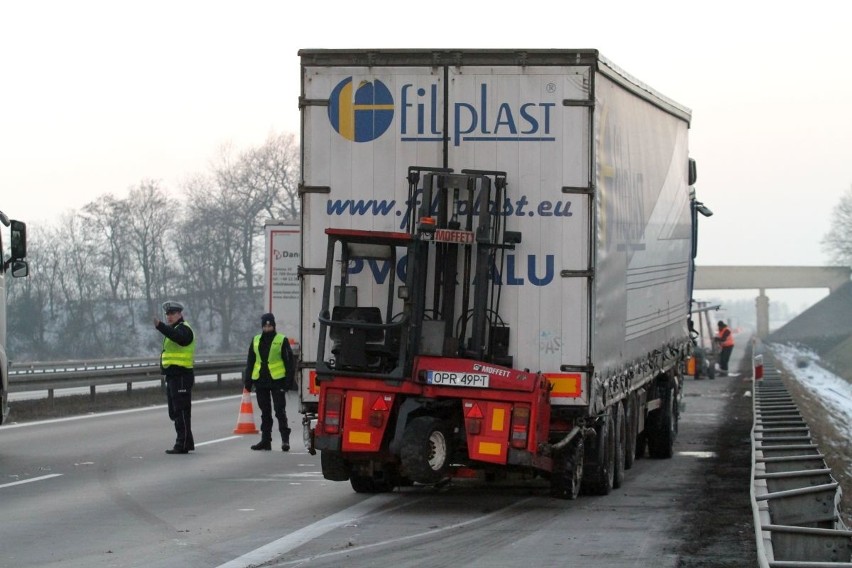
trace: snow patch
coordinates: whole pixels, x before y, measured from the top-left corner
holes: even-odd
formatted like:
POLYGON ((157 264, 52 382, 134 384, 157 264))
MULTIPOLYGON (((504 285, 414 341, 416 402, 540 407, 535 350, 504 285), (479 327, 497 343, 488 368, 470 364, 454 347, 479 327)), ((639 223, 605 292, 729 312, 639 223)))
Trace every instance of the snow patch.
POLYGON ((825 369, 822 365, 819 355, 812 351, 801 346, 785 344, 770 344, 770 348, 777 359, 797 382, 820 399, 829 411, 831 421, 838 431, 852 433, 852 385, 842 378, 825 369), (807 361, 806 365, 802 366, 802 361, 807 361))

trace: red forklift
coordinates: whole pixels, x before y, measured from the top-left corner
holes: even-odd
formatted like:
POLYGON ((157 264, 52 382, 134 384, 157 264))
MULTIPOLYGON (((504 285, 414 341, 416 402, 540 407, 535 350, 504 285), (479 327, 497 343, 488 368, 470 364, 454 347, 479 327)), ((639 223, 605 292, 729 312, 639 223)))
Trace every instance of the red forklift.
POLYGON ((539 372, 515 368, 508 349, 511 327, 500 317, 501 273, 505 252, 521 242, 520 233, 507 230, 496 205, 504 202, 506 172, 410 167, 408 173, 407 232, 327 228, 328 243, 319 327, 316 381, 320 392, 310 451, 320 450, 323 477, 336 481, 349 481, 356 492, 386 492, 403 485, 437 483, 454 476, 484 475, 487 480, 511 469, 549 477, 553 496, 576 498, 582 476, 583 440, 567 421, 552 420, 548 380, 539 372), (353 284, 353 273, 362 279, 353 284))

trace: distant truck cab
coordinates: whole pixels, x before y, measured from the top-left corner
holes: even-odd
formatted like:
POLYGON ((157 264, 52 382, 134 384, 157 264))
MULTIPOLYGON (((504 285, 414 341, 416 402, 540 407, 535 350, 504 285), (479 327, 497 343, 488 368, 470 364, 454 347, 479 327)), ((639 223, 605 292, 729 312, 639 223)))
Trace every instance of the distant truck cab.
POLYGON ((6 284, 5 279, 8 274, 14 277, 26 277, 28 273, 28 265, 26 261, 26 224, 16 220, 11 220, 0 210, 0 273, 0 424, 5 423, 8 413, 8 385, 9 361, 6 349, 7 330, 6 325, 6 284), (3 234, 7 226, 9 230, 9 251, 7 255, 3 238, 3 234))

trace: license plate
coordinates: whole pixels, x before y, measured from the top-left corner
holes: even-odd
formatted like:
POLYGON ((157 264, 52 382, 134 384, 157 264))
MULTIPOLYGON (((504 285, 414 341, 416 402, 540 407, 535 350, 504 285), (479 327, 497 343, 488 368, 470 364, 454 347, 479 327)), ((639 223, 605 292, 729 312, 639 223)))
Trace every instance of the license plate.
POLYGON ((427 383, 432 385, 451 386, 489 388, 489 375, 485 374, 439 371, 427 371, 427 383))

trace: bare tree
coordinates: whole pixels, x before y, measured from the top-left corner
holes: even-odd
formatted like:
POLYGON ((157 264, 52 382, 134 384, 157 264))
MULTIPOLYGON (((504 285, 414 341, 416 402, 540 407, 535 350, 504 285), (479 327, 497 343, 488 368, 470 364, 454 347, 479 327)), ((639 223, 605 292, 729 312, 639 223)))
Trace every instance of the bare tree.
POLYGON ((167 235, 176 219, 171 211, 175 209, 158 181, 147 179, 141 181, 139 185, 130 188, 127 204, 127 215, 125 221, 128 233, 128 246, 141 276, 142 291, 146 302, 146 308, 149 314, 157 313, 154 299, 165 294, 167 285, 165 276, 166 252, 165 244, 167 235))
POLYGON ((277 187, 273 208, 267 211, 270 218, 286 220, 299 218, 300 212, 300 201, 298 191, 300 161, 299 156, 299 149, 293 134, 282 134, 269 137, 265 144, 258 149, 258 153, 266 159, 258 162, 257 169, 262 172, 268 170, 270 179, 273 179, 277 187))
POLYGON ((234 211, 240 207, 240 198, 228 188, 218 185, 214 179, 197 177, 187 183, 186 219, 179 227, 176 241, 178 257, 184 268, 186 284, 196 298, 201 299, 209 313, 218 317, 220 334, 220 349, 229 350, 236 307, 236 294, 241 280, 242 252, 241 242, 243 237, 240 230, 233 222, 234 211))
POLYGON ((58 229, 47 227, 34 227, 28 234, 28 259, 30 266, 30 276, 24 281, 34 288, 34 292, 43 299, 43 316, 50 320, 57 318, 61 302, 58 279, 61 272, 61 259, 63 252, 60 247, 54 245, 59 241, 58 229))
POLYGON ((57 248, 50 244, 54 242, 51 229, 34 225, 28 232, 28 259, 30 267, 29 277, 8 279, 8 328, 15 331, 9 334, 9 353, 12 358, 20 357, 39 360, 49 360, 54 351, 48 337, 47 321, 54 322, 58 303, 56 280, 58 272, 58 260, 59 256, 57 248))
POLYGON ((186 204, 178 209, 157 180, 144 179, 130 189, 126 200, 108 194, 63 219, 54 227, 31 227, 29 237, 30 278, 9 281, 9 327, 15 331, 9 342, 19 351, 41 359, 74 356, 119 355, 138 347, 136 318, 141 300, 150 314, 158 312, 156 303, 168 293, 198 300, 194 317, 209 317, 209 327, 220 334, 219 349, 229 349, 236 337, 247 332, 237 306, 257 308, 259 298, 254 288, 262 269, 263 222, 268 219, 291 219, 299 216, 298 175, 298 148, 291 134, 272 135, 261 145, 239 153, 225 147, 207 175, 190 180, 185 187, 186 204))
POLYGON ((852 186, 841 197, 840 201, 833 210, 830 228, 827 234, 823 237, 822 244, 824 249, 833 261, 841 265, 852 266, 852 186))
POLYGON ((80 214, 72 213, 63 216, 54 246, 60 249, 61 255, 58 259, 58 280, 64 308, 60 324, 63 337, 73 337, 75 341, 67 346, 71 351, 70 355, 85 357, 104 355, 107 350, 105 343, 108 336, 100 324, 96 308, 99 299, 106 297, 107 290, 99 273, 97 259, 97 245, 88 232, 84 218, 80 214))
POLYGON ((225 146, 220 157, 220 162, 214 169, 216 181, 234 205, 227 221, 242 234, 240 241, 242 264, 242 275, 246 288, 253 290, 255 274, 259 273, 258 258, 254 253, 263 233, 263 220, 271 218, 294 218, 298 213, 297 173, 298 165, 298 154, 292 134, 272 135, 260 146, 241 153, 236 159, 232 158, 230 148, 225 146))
POLYGON ((120 291, 126 288, 126 280, 130 268, 129 264, 128 229, 126 222, 128 215, 128 203, 108 194, 97 200, 84 206, 83 215, 87 222, 90 235, 97 243, 97 250, 96 254, 100 265, 104 271, 112 300, 120 300, 120 291))

